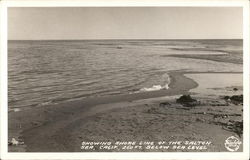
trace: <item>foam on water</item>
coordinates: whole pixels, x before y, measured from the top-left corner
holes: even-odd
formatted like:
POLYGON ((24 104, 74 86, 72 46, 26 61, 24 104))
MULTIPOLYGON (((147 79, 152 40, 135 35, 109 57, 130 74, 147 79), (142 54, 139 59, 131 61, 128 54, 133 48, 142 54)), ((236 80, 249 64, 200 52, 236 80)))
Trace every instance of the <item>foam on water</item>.
POLYGON ((157 81, 159 81, 157 82, 162 84, 154 84, 149 87, 144 87, 139 90, 139 92, 155 91, 166 89, 169 89, 169 85, 171 81, 171 80, 168 74, 166 73, 164 74, 159 77, 155 77, 155 81, 154 79, 153 82, 157 81))
POLYGON ((168 89, 169 87, 167 83, 165 86, 157 85, 153 85, 152 87, 148 88, 143 88, 139 90, 143 92, 150 91, 155 91, 164 89, 168 89))
MULTIPOLYGON (((124 94, 138 92, 144 92, 161 90, 169 88, 170 80, 167 72, 177 70, 182 70, 196 72, 233 72, 242 71, 242 64, 226 63, 203 59, 194 59, 190 58, 186 59, 175 57, 169 57, 164 55, 183 54, 221 54, 228 50, 242 50, 242 40, 208 40, 206 41, 198 40, 123 40, 63 41, 44 41, 8 41, 8 98, 9 108, 21 108, 22 110, 26 107, 34 107, 59 103, 71 100, 72 101, 93 96, 107 96, 117 94, 124 94), (222 52, 217 52, 213 49, 224 51, 222 52), (203 51, 205 47, 207 51, 203 51)), ((242 58, 240 54, 232 54, 232 58, 237 57, 242 58)))

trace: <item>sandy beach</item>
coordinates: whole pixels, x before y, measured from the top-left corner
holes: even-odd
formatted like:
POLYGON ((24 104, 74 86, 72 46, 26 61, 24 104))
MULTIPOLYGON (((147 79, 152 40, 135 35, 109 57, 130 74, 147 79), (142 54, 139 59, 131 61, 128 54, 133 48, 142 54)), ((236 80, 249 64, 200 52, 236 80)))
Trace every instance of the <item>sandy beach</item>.
MULTIPOLYGON (((229 151, 223 146, 227 137, 234 136, 243 142, 242 131, 237 124, 243 121, 242 114, 243 108, 242 103, 229 99, 234 95, 240 96, 242 93, 242 79, 235 80, 235 77, 242 77, 242 73, 190 73, 177 71, 169 73, 171 80, 169 89, 165 90, 104 97, 99 97, 87 98, 77 101, 68 102, 60 104, 37 107, 30 109, 26 109, 16 112, 10 111, 8 115, 9 122, 9 143, 13 137, 24 145, 9 145, 9 152, 86 152, 99 151, 104 152, 109 151, 127 152, 134 151, 161 151, 172 152, 179 151, 196 152, 194 151, 214 152, 229 151), (118 148, 105 149, 101 149, 97 147, 90 149, 81 149, 82 142, 110 142, 114 143, 118 141, 156 142, 163 141, 192 141, 206 141, 211 143, 206 149, 202 148, 168 149, 160 148, 153 148, 149 149, 143 148, 135 148, 131 150, 118 148), (175 101, 183 95, 189 95, 198 102, 191 106, 184 105, 175 101), (224 86, 215 82, 218 75, 231 77, 224 86), (203 81, 209 77, 214 81, 203 81), (225 96, 228 96, 226 100, 225 96), (211 90, 211 92, 206 91, 211 90)), ((241 145, 238 151, 242 151, 242 145, 241 145)))

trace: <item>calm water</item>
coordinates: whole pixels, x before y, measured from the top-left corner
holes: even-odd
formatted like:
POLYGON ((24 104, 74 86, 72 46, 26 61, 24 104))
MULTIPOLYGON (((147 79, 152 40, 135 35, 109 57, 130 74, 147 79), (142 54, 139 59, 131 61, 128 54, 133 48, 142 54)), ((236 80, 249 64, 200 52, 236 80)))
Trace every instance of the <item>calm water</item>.
POLYGON ((99 96, 139 92, 162 89, 167 89, 170 81, 167 73, 174 70, 197 71, 221 71, 223 72, 242 71, 242 64, 238 64, 197 59, 187 58, 169 57, 165 55, 186 54, 212 54, 221 55, 232 51, 236 53, 231 56, 239 57, 239 54, 242 50, 242 40, 207 40, 205 41, 193 40, 107 40, 95 40, 91 41, 9 41, 8 46, 8 76, 9 108, 31 107, 79 99, 92 96, 99 96))

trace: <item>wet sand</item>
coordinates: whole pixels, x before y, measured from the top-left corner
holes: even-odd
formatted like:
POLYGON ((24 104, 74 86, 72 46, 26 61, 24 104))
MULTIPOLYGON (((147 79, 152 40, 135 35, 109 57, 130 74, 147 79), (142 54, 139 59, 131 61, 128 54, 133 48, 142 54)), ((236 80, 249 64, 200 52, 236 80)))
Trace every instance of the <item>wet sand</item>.
POLYGON ((171 57, 186 58, 199 59, 210 60, 220 62, 232 63, 237 64, 243 64, 243 59, 242 61, 243 54, 243 50, 229 50, 225 49, 221 50, 208 48, 181 48, 183 49, 177 48, 172 48, 175 50, 183 51, 188 52, 186 51, 193 52, 191 51, 202 52, 212 52, 210 53, 203 53, 202 56, 198 54, 184 54, 166 55, 161 56, 164 57, 171 57), (213 53, 215 54, 212 54, 213 53))
MULTIPOLYGON (((46 152, 81 152, 81 145, 82 141, 127 141, 132 140, 137 141, 180 140, 206 140, 210 141, 214 144, 205 151, 227 151, 224 146, 224 142, 226 138, 232 135, 242 139, 234 130, 227 129, 227 126, 230 121, 238 121, 242 120, 242 105, 237 105, 225 102, 226 101, 217 95, 208 96, 203 94, 194 93, 192 96, 199 100, 200 104, 191 108, 184 107, 176 102, 176 98, 184 94, 190 94, 189 90, 198 86, 197 82, 183 75, 188 73, 177 72, 170 73, 171 81, 170 88, 166 90, 115 96, 87 98, 82 100, 55 105, 42 106, 17 112, 9 112, 9 141, 14 137, 20 141, 24 142, 24 145, 13 146, 9 146, 9 151, 46 152), (226 118, 223 118, 223 114, 227 114, 226 118), (159 105, 163 103, 168 105, 159 105)), ((116 150, 94 150, 97 151, 118 151, 116 150)), ((153 151, 166 151, 164 150, 150 150, 153 151)), ((145 150, 132 150, 135 151, 147 151, 145 150)), ((198 152, 204 150, 194 150, 198 152)), ((189 150, 179 150, 182 151, 191 151, 189 150)), ((166 150, 169 151, 177 151, 175 150, 166 150)))

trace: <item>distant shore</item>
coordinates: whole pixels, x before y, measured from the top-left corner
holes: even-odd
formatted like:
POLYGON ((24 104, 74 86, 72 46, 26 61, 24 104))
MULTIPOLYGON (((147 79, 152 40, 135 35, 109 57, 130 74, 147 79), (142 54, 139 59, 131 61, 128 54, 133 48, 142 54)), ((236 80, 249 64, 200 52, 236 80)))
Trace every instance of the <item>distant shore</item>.
POLYGON ((228 105, 218 96, 208 97, 205 95, 194 94, 193 96, 203 102, 204 100, 204 105, 193 108, 186 109, 175 102, 175 99, 185 94, 191 94, 188 90, 198 87, 198 83, 183 75, 188 73, 179 71, 169 73, 171 80, 168 90, 164 90, 104 97, 85 98, 81 100, 63 103, 61 104, 36 107, 18 112, 10 112, 8 117, 9 119, 9 142, 13 138, 25 143, 22 145, 15 146, 13 145, 9 146, 9 151, 14 152, 58 152, 85 151, 80 149, 82 141, 90 141, 97 140, 101 141, 132 140, 149 140, 153 141, 162 140, 183 140, 188 139, 207 140, 211 140, 216 144, 207 151, 226 151, 222 143, 227 136, 233 135, 238 136, 234 132, 221 129, 220 125, 214 123, 220 120, 212 118, 221 112, 231 114, 229 115, 237 114, 237 116, 230 116, 231 120, 240 120, 243 116, 238 116, 241 112, 242 107, 232 104, 228 105), (166 102, 170 106, 158 107, 161 102, 166 102), (209 114, 199 114, 204 112, 209 114), (209 105, 214 102, 213 106, 209 105))

